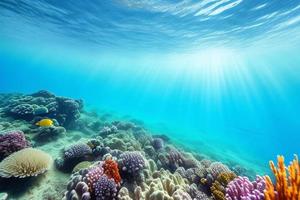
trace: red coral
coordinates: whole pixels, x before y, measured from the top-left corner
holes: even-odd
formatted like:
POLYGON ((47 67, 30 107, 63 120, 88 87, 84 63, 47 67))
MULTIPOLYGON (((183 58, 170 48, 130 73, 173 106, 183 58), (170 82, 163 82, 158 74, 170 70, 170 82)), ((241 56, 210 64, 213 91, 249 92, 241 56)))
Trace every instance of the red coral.
POLYGON ((121 181, 121 177, 119 173, 118 163, 116 161, 109 159, 104 161, 106 162, 103 164, 104 174, 106 174, 108 178, 113 178, 115 182, 115 183, 119 184, 121 181))

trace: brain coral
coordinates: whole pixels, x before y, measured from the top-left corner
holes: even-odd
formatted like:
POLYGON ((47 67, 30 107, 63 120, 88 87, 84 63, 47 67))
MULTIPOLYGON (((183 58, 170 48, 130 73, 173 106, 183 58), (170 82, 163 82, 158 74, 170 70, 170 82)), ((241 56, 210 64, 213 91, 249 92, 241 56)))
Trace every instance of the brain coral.
POLYGON ((50 156, 44 152, 43 151, 31 148, 26 148, 24 149, 19 151, 12 154, 4 159, 0 164, 0 176, 5 178, 16 177, 21 178, 33 176, 36 176, 43 173, 47 170, 48 170, 52 160, 50 156))
POLYGON ((29 142, 25 139, 25 136, 23 132, 21 131, 8 131, 1 135, 0 136, 0 160, 8 156, 13 153, 22 149, 30 146, 29 142))

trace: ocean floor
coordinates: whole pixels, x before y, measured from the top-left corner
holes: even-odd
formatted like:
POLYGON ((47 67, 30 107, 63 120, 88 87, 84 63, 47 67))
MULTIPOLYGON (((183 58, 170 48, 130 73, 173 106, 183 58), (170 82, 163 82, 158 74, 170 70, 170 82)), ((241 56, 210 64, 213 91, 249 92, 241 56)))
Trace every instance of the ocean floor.
MULTIPOLYGON (((8 169, 12 177, 8 178, 3 176, 5 169, 0 167, 0 200, 4 199, 37 200, 45 199, 49 200, 74 199, 119 199, 123 200, 138 199, 197 199, 225 199, 227 184, 237 176, 244 176, 254 179, 257 172, 240 164, 235 160, 228 159, 227 162, 219 162, 216 156, 209 155, 190 149, 186 146, 175 141, 167 135, 152 133, 141 120, 131 119, 122 122, 109 113, 99 113, 85 109, 83 101, 64 97, 59 97, 47 91, 39 91, 33 94, 0 94, 0 157, 2 161, 24 148, 29 147, 42 150, 51 156, 52 161, 48 163, 47 171, 43 171, 29 177, 21 178, 20 173, 28 173, 28 171, 16 172, 15 168, 8 169), (9 147, 1 137, 8 134, 23 134, 28 144, 22 146, 19 141, 14 138, 9 143, 10 150, 4 153, 4 149, 9 147), (224 183, 219 180, 227 177, 224 183), (215 188, 218 181, 222 184, 215 188), (42 121, 46 118, 50 121, 42 121)), ((26 155, 30 158, 35 155, 26 155)), ((31 163, 31 167, 37 163, 31 163)))

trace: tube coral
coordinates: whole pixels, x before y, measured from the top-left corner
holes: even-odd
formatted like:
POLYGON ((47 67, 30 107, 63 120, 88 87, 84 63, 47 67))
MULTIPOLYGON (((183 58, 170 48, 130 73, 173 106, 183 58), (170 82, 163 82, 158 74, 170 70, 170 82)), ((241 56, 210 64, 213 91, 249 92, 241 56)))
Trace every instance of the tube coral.
POLYGON ((266 178, 266 185, 265 196, 266 200, 299 200, 300 198, 300 164, 297 156, 295 154, 295 158, 287 168, 284 163, 284 158, 283 156, 279 156, 277 157, 278 161, 278 166, 276 169, 274 162, 270 160, 270 167, 275 176, 276 184, 273 184, 271 179, 268 175, 266 178))

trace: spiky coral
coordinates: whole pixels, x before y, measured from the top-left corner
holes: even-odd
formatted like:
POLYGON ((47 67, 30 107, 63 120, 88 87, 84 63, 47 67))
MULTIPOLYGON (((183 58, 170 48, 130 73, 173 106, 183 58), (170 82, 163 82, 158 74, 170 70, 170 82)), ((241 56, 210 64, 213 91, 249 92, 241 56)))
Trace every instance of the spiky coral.
POLYGON ((276 180, 276 184, 274 186, 269 176, 266 177, 266 187, 265 194, 266 200, 282 200, 280 199, 289 200, 299 200, 300 198, 300 164, 297 156, 295 154, 295 158, 287 168, 286 167, 284 163, 284 157, 282 156, 278 156, 278 168, 276 168, 274 162, 270 160, 270 167, 274 174, 276 180), (287 173, 288 170, 288 175, 287 173))
POLYGON ((117 162, 111 159, 107 159, 109 160, 105 160, 104 165, 103 163, 104 174, 106 174, 109 179, 112 178, 113 178, 116 183, 119 184, 121 181, 121 177, 119 173, 118 164, 117 162))

